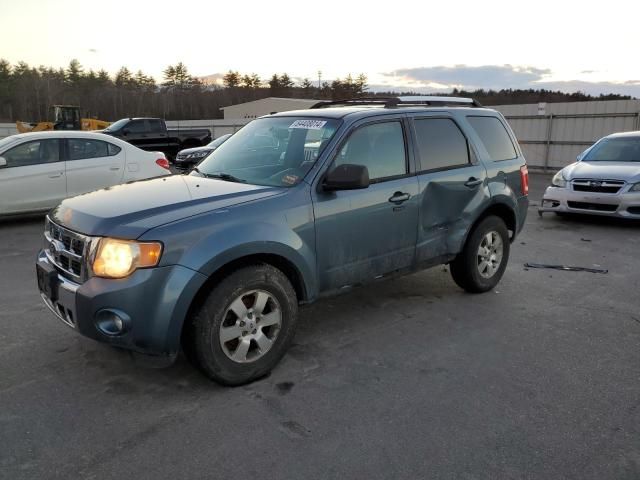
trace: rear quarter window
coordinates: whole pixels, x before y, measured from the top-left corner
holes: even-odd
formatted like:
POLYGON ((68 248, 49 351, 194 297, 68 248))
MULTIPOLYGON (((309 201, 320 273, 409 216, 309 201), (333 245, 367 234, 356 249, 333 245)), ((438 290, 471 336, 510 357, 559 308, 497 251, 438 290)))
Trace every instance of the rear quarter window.
POLYGON ((492 161, 499 161, 517 158, 516 150, 512 141, 504 125, 498 118, 489 116, 468 116, 467 119, 473 129, 480 138, 492 161))

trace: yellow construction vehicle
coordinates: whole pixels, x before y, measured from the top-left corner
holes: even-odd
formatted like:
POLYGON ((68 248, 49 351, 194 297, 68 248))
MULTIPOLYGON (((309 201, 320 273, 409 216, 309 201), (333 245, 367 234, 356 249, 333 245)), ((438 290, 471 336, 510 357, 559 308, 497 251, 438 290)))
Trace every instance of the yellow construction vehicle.
POLYGON ((86 131, 104 129, 111 123, 91 118, 80 118, 80 107, 76 106, 62 105, 55 105, 50 108, 53 110, 53 121, 49 122, 27 123, 16 120, 16 126, 19 133, 35 132, 53 130, 84 130, 86 131))

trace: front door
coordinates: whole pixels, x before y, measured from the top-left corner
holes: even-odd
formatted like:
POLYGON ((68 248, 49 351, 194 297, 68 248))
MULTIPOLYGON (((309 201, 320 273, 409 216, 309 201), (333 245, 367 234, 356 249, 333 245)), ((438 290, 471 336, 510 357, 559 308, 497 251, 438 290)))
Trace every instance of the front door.
POLYGON ((19 144, 0 154, 6 160, 7 165, 0 168, 0 214, 27 212, 49 209, 53 207, 66 197, 66 181, 64 163, 60 157, 60 139, 38 139, 19 144))
POLYGON ((367 281, 388 273, 412 266, 414 259, 417 231, 418 206, 417 201, 418 185, 416 177, 410 173, 407 151, 405 129, 401 118, 362 125, 355 129, 339 149, 329 169, 342 164, 358 164, 368 167, 371 184, 367 189, 314 193, 314 205, 317 257, 320 291, 327 291, 367 281))

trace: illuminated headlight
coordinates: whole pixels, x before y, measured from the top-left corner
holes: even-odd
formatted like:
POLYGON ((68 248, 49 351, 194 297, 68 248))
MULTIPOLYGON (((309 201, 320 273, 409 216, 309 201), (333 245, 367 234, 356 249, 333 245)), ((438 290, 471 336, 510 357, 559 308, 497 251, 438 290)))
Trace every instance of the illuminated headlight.
POLYGON ((200 159, 205 157, 211 152, 207 150, 208 151, 204 151, 194 152, 186 155, 185 159, 200 159))
POLYGON ((553 186, 562 188, 566 187, 567 180, 564 177, 561 170, 554 175, 551 182, 553 186))
POLYGON ((162 245, 157 242, 139 242, 105 238, 100 239, 95 258, 93 262, 93 272, 95 276, 107 278, 123 278, 129 275, 138 268, 155 267, 159 262, 162 250, 162 245))
POLYGON ((640 183, 637 183, 631 187, 629 191, 632 192, 640 192, 640 183))

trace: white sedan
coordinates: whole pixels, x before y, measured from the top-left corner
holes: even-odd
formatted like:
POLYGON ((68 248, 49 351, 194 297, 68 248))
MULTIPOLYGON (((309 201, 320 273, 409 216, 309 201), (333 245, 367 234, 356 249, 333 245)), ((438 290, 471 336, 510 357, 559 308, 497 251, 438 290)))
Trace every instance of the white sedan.
POLYGON ((15 135, 0 140, 0 216, 38 212, 50 209, 66 198, 131 181, 169 175, 169 163, 162 152, 147 152, 116 138, 100 133, 76 131, 51 131, 15 135))

